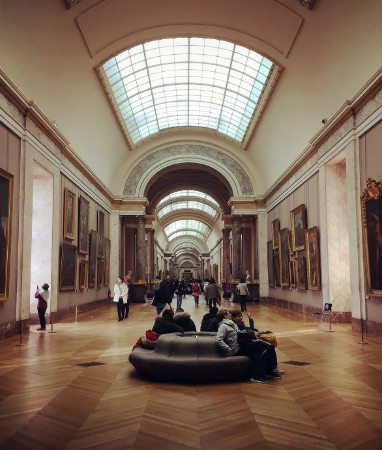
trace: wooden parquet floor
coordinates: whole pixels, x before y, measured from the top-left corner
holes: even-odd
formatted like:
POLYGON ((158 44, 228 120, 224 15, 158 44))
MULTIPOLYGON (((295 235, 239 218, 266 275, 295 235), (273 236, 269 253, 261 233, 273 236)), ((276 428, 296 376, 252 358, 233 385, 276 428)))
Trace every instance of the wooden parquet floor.
MULTIPOLYGON (((365 335, 362 345, 360 335, 352 331, 349 324, 334 324, 330 333, 327 324, 299 314, 266 305, 249 304, 257 329, 270 329, 278 334, 277 354, 280 367, 287 371, 281 380, 273 380, 266 385, 244 382, 198 385, 151 382, 140 379, 128 361, 128 356, 137 338, 153 325, 155 309, 147 303, 132 305, 129 319, 118 323, 115 305, 108 305, 96 310, 54 325, 53 333, 36 331, 37 325, 24 337, 21 346, 19 336, 0 342, 0 449, 56 449, 213 450, 360 449, 365 450, 382 449, 382 341, 365 335), (83 363, 100 363, 85 368, 83 363)), ((197 327, 207 310, 202 297, 200 307, 195 307, 191 295, 183 301, 183 308, 191 313, 197 327)), ((224 299, 223 306, 236 307, 224 299)))

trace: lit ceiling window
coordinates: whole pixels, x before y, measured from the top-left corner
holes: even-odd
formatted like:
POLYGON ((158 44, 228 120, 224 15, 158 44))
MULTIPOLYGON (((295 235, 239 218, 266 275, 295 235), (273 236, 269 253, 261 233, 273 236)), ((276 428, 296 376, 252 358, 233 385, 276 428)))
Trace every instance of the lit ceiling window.
POLYGON ((245 146, 258 119, 280 70, 271 61, 260 54, 245 47, 226 41, 208 38, 174 38, 157 40, 138 45, 111 58, 99 68, 100 77, 120 123, 132 148, 151 136, 163 130, 176 127, 204 127, 222 134, 245 146))
POLYGON ((198 237, 204 241, 207 239, 211 231, 211 228, 201 221, 188 219, 184 219, 175 221, 163 228, 163 230, 168 240, 170 241, 182 235, 187 235, 194 236, 198 237))
POLYGON ((159 219, 163 218, 166 215, 174 211, 188 209, 192 209, 200 211, 205 213, 209 215, 215 220, 219 214, 217 210, 206 204, 202 202, 194 201, 179 201, 168 204, 159 210, 157 208, 157 215, 159 219))
POLYGON ((158 204, 157 206, 159 206, 164 203, 165 203, 170 200, 174 200, 179 198, 180 197, 186 197, 203 199, 219 207, 219 204, 210 196, 202 192, 193 190, 184 190, 180 191, 177 191, 168 195, 161 200, 158 204))

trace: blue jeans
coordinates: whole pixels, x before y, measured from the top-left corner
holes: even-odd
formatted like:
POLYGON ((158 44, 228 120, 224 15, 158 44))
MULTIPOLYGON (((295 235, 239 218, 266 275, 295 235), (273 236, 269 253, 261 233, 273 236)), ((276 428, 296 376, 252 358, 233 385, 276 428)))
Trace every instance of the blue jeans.
POLYGON ((182 303, 183 295, 178 295, 177 293, 177 309, 178 309, 182 307, 182 303))

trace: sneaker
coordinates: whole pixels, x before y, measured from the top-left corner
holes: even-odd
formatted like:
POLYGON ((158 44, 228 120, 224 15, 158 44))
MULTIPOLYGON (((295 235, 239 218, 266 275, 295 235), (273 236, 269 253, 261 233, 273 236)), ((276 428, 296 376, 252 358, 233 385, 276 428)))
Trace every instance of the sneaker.
POLYGON ((37 331, 46 331, 46 328, 38 328, 37 331))
POLYGON ((269 378, 276 379, 281 379, 282 377, 281 375, 274 372, 274 373, 271 374, 267 374, 268 379, 269 378))
POLYGON ((268 383, 268 380, 266 378, 260 377, 256 377, 258 378, 252 378, 251 377, 250 382, 254 382, 264 384, 268 383))
POLYGON ((277 368, 273 370, 273 374, 274 373, 281 375, 285 374, 285 370, 277 368))

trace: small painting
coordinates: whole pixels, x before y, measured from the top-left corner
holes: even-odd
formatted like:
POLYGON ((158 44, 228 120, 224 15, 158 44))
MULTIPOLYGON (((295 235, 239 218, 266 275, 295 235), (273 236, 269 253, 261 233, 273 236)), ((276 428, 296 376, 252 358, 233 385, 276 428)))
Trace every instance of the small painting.
POLYGON ((76 195, 68 189, 66 187, 64 190, 64 234, 63 232, 64 239, 73 240, 75 239, 75 235, 76 205, 76 195))
POLYGON ((98 243, 97 256, 99 258, 104 258, 105 254, 104 241, 104 224, 105 216, 103 212, 102 211, 98 211, 97 220, 98 243))
POLYGON ((84 197, 80 196, 79 200, 78 225, 78 253, 83 254, 88 254, 89 250, 89 202, 84 197))
POLYGON ((305 205, 301 204, 290 212, 291 227, 292 239, 292 249, 295 253, 295 251, 304 250, 305 246, 305 235, 304 235, 307 225, 305 205))
POLYGON ((287 237, 288 229, 284 227, 279 233, 279 248, 280 270, 280 281, 282 286, 289 286, 290 281, 289 278, 289 259, 288 242, 287 237))
POLYGON ((317 226, 315 226, 305 231, 305 243, 307 258, 307 282, 309 290, 320 290, 321 287, 320 266, 319 235, 317 226))
POLYGON ((104 272, 105 274, 104 261, 102 260, 98 260, 97 263, 97 286, 99 287, 103 287, 104 285, 104 272))
POLYGON ((97 250, 97 242, 98 236, 96 231, 95 230, 91 230, 90 234, 89 245, 89 256, 88 279, 88 286, 91 287, 95 287, 96 283, 96 272, 97 250))
POLYGON ((295 277, 296 285, 297 289, 306 289, 306 258, 303 256, 299 257, 298 257, 294 260, 295 268, 295 277))
POLYGON ((267 242, 267 250, 268 270, 268 278, 270 288, 275 286, 274 268, 273 265, 273 245, 272 240, 271 240, 267 242))
POLYGON ((88 273, 88 261, 84 260, 81 260, 80 262, 79 273, 79 289, 85 289, 87 285, 88 273))
POLYGON ((60 274, 60 290, 76 290, 76 279, 77 269, 76 265, 77 249, 75 245, 70 244, 66 243, 62 243, 61 255, 60 274))
POLYGON ((110 282, 110 258, 111 244, 111 240, 107 238, 105 238, 105 269, 104 282, 106 286, 108 286, 110 282))
POLYGON ((279 239, 280 223, 279 219, 274 219, 276 220, 272 221, 271 226, 272 239, 273 249, 274 250, 278 249, 279 245, 279 239))

